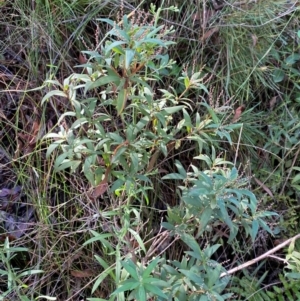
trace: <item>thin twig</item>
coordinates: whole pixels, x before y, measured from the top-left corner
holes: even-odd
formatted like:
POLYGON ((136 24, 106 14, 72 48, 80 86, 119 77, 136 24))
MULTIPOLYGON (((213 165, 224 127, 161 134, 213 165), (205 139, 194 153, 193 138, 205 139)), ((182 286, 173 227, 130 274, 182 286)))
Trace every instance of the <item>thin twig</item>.
POLYGON ((238 154, 239 148, 241 139, 241 135, 243 130, 243 123, 242 126, 241 126, 238 140, 237 147, 235 155, 234 164, 235 167, 236 165, 238 154))
POLYGON ((249 266, 252 265, 257 262, 268 257, 272 254, 281 249, 292 242, 292 240, 296 240, 296 239, 300 238, 300 233, 295 236, 289 239, 288 239, 274 248, 270 250, 262 255, 243 264, 228 271, 221 274, 220 277, 223 277, 232 274, 249 266))
POLYGON ((283 259, 277 256, 273 255, 269 255, 268 257, 273 258, 279 261, 283 261, 285 264, 288 264, 288 261, 285 259, 283 259))

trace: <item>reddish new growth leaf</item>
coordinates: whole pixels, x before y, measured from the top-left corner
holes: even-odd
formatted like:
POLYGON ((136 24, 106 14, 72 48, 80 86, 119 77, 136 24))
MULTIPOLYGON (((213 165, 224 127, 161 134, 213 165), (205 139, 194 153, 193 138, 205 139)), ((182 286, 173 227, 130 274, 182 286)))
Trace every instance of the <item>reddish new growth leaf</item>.
POLYGON ((108 184, 106 179, 105 179, 101 181, 95 188, 92 193, 92 197, 95 198, 97 198, 101 196, 106 192, 108 188, 108 184))
POLYGON ((238 107, 235 111, 234 118, 233 116, 232 123, 233 123, 237 121, 238 120, 245 109, 245 105, 242 105, 238 107))
POLYGON ((81 53, 80 52, 78 59, 78 60, 80 64, 84 64, 87 63, 87 60, 85 56, 81 53))
POLYGON ((91 193, 89 193, 89 197, 93 199, 95 199, 103 195, 108 189, 108 180, 111 169, 111 166, 108 166, 106 170, 105 175, 102 181, 95 187, 91 193))

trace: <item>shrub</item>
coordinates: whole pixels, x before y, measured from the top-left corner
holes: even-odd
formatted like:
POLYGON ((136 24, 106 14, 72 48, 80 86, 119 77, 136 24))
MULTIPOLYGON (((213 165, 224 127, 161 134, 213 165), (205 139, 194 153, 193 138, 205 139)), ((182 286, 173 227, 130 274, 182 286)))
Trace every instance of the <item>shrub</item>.
MULTIPOLYGON (((109 299, 121 300, 127 299, 147 300, 151 297, 161 300, 210 300, 214 299, 225 300, 230 294, 222 295, 230 277, 219 277, 226 271, 222 265, 211 258, 220 246, 216 244, 201 249, 197 240, 212 232, 215 222, 224 223, 230 230, 229 243, 234 240, 239 231, 243 231, 254 240, 260 227, 271 232, 264 218, 274 213, 257 211, 258 203, 254 194, 248 190, 249 179, 241 177, 232 163, 217 157, 213 146, 217 139, 224 139, 231 143, 230 133, 242 125, 238 123, 223 125, 221 116, 205 102, 194 104, 184 95, 193 89, 207 94, 202 70, 190 74, 185 70, 179 80, 185 88, 180 93, 173 87, 163 87, 164 78, 169 75, 175 62, 169 59, 166 48, 173 43, 171 39, 172 29, 157 25, 160 11, 155 12, 152 5, 153 16, 146 14, 138 14, 130 19, 127 15, 118 23, 105 19, 99 19, 113 26, 96 50, 83 52, 90 58, 81 66, 86 72, 82 74, 73 74, 64 80, 63 85, 54 79, 46 82, 61 88, 50 92, 43 98, 42 103, 53 97, 63 97, 69 101, 73 109, 64 113, 57 121, 61 131, 47 134, 45 138, 52 138, 52 143, 48 146, 47 157, 58 150, 54 165, 57 172, 69 169, 73 172, 81 171, 93 189, 89 196, 94 199, 106 193, 128 200, 113 204, 105 216, 112 220, 119 216, 118 222, 101 233, 91 232, 95 236, 84 244, 99 242, 105 257, 114 255, 115 260, 111 265, 103 258, 96 256, 97 260, 104 269, 93 286, 94 293, 106 277, 110 276, 116 286, 109 299), (210 169, 202 171, 193 163, 186 167, 178 160, 174 162, 179 173, 170 173, 159 180, 179 183, 180 205, 168 209, 167 222, 162 224, 166 236, 182 241, 188 248, 180 260, 167 260, 157 255, 165 235, 158 237, 150 247, 146 247, 145 240, 136 221, 140 221, 141 216, 131 199, 149 202, 148 190, 152 188, 150 174, 157 170, 158 153, 167 157, 170 148, 178 149, 184 141, 194 142, 199 153, 194 159, 206 162, 210 169), (204 149, 211 149, 211 156, 202 153, 204 149), (192 111, 201 107, 202 113, 192 111), (132 238, 138 243, 133 245, 132 238)), ((170 242, 161 253, 170 247, 170 242)))

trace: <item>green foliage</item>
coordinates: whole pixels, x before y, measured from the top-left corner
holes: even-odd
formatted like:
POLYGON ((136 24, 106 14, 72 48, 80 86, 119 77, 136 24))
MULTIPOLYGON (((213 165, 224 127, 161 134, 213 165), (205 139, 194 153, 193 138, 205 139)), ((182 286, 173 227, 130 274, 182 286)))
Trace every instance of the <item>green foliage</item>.
MULTIPOLYGON (((240 1, 176 1, 179 9, 160 7, 156 12, 153 5, 147 14, 140 9, 150 1, 12 1, 8 0, 0 3, 2 13, 0 53, 1 64, 0 113, 1 142, 0 155, 0 178, 28 187, 21 200, 32 199, 39 230, 19 239, 25 246, 30 236, 31 263, 38 261, 45 272, 25 289, 23 277, 11 293, 33 291, 53 292, 53 296, 63 291, 62 300, 78 298, 81 292, 90 293, 91 278, 73 280, 72 269, 87 269, 96 263, 98 274, 92 288, 93 300, 118 300, 146 298, 185 300, 225 300, 224 289, 230 277, 220 279, 220 271, 226 272, 222 265, 210 258, 230 257, 225 245, 212 245, 217 241, 224 244, 219 228, 225 231, 225 237, 240 248, 234 255, 241 259, 252 245, 259 227, 269 231, 268 216, 273 214, 263 209, 282 210, 284 222, 276 228, 298 233, 299 162, 298 158, 299 112, 299 55, 298 8, 295 1, 278 0, 240 1), (170 246, 158 247, 155 254, 151 252, 152 229, 160 226, 156 205, 160 200, 169 205, 165 232, 180 244, 174 248, 170 246), (55 158, 54 168, 59 174, 52 174, 52 160, 45 161, 44 145, 40 138, 49 128, 47 158, 55 158), (80 49, 87 49, 79 72, 72 75, 80 49), (245 103, 245 110, 237 121, 231 115, 235 107, 245 103), (270 99, 275 94, 285 96, 272 107, 270 99), (56 87, 43 98, 45 105, 41 113, 39 102, 52 85, 56 87), (258 186, 249 180, 253 174, 263 184, 258 186), (46 86, 34 89, 45 77, 49 79, 46 86), (28 149, 20 143, 22 136, 31 143, 28 149), (4 169, 15 172, 16 178, 8 177, 4 169), (80 281, 82 286, 74 293, 74 285, 80 281), (104 201, 94 199, 105 193, 104 201), (168 184, 171 195, 163 191, 168 184), (153 261, 157 264, 152 270, 148 269, 153 261), (124 11, 131 13, 119 20, 124 11), (251 188, 257 188, 256 198, 251 188), (7 154, 3 165, 2 154, 7 154), (104 17, 117 18, 115 22, 104 17), (243 241, 244 235, 252 238, 243 241), (243 164, 243 170, 235 168, 243 164), (81 257, 78 266, 76 256, 81 257), (173 173, 161 179, 168 172, 173 173)), ((290 251, 287 276, 298 278, 299 250, 290 251)), ((245 298, 264 298, 260 280, 253 279, 255 286, 245 298)), ((246 292, 248 287, 246 279, 238 285, 246 292)), ((162 6, 173 5, 173 1, 164 0, 162 6)), ((12 268, 16 279, 21 272, 12 268)))
POLYGON ((230 277, 226 277, 220 278, 221 272, 225 271, 221 264, 211 259, 211 257, 221 245, 207 246, 205 249, 201 250, 197 241, 191 235, 183 234, 181 236, 182 241, 189 247, 191 251, 186 251, 186 256, 183 256, 181 262, 175 261, 163 265, 161 278, 168 281, 170 293, 172 298, 177 301, 186 300, 225 300, 232 295, 230 294, 222 294, 230 279, 230 277))
MULTIPOLYGON (((276 285, 272 286, 272 288, 266 292, 269 297, 271 298, 270 300, 274 300, 283 301, 288 300, 290 301, 295 300, 299 300, 300 298, 300 290, 299 292, 300 286, 300 281, 298 280, 293 280, 287 279, 281 274, 280 273, 279 278, 281 283, 280 287, 276 285)), ((264 300, 268 300, 269 299, 262 299, 264 300)))
POLYGON ((246 300, 253 301, 270 301, 299 300, 300 296, 299 292, 300 284, 299 279, 298 281, 292 280, 287 280, 281 273, 279 276, 280 284, 275 284, 271 286, 266 288, 262 288, 262 282, 266 277, 267 273, 265 273, 259 280, 255 277, 251 275, 246 275, 241 278, 235 277, 232 279, 232 283, 230 287, 230 291, 234 293, 234 297, 229 300, 238 301, 246 300))
POLYGON ((24 282, 23 282, 25 277, 27 277, 31 275, 35 275, 43 272, 42 270, 36 269, 30 269, 22 271, 18 271, 18 269, 13 267, 11 263, 12 259, 22 252, 28 252, 28 249, 23 247, 14 247, 10 246, 9 240, 10 239, 6 238, 4 243, 1 247, 0 253, 2 266, 1 264, 0 273, 1 277, 7 281, 7 289, 5 292, 1 292, 0 296, 1 300, 5 300, 5 298, 11 298, 11 300, 17 297, 23 301, 28 301, 33 300, 26 297, 31 294, 27 292, 31 287, 24 282))
MULTIPOLYGON (((174 300, 178 301, 209 300, 226 300, 231 294, 222 294, 231 277, 224 277, 220 278, 220 274, 226 270, 218 263, 210 258, 221 245, 208 246, 203 250, 201 250, 198 243, 191 235, 183 234, 180 239, 192 250, 186 252, 181 261, 171 260, 166 261, 164 258, 156 257, 152 260, 146 261, 136 261, 126 255, 127 259, 121 261, 121 266, 117 261, 113 270, 113 266, 109 267, 99 256, 95 256, 105 270, 99 276, 93 287, 94 292, 106 276, 110 275, 117 283, 117 288, 112 294, 110 300, 115 300, 114 297, 122 301, 126 292, 126 300, 149 300, 150 297, 154 297, 158 300, 174 300)), ((98 240, 102 242, 105 236, 104 234, 93 233, 95 237, 86 243, 98 240)), ((89 300, 103 300, 98 298, 89 298, 89 300)), ((116 251, 116 256, 119 248, 117 246, 116 251)))
MULTIPOLYGON (((61 84, 54 79, 46 82, 58 86, 59 90, 51 91, 43 98, 42 104, 54 97, 66 97, 74 110, 65 112, 59 119, 60 133, 48 133, 45 138, 53 139, 47 150, 47 157, 58 152, 54 166, 57 172, 69 169, 73 172, 81 171, 92 187, 98 187, 112 182, 110 194, 128 201, 112 211, 105 217, 114 221, 105 234, 92 231, 93 237, 84 244, 99 243, 104 258, 113 257, 112 264, 97 255, 96 259, 104 270, 98 276, 91 291, 95 293, 108 275, 113 281, 115 288, 109 299, 123 300, 127 299, 146 300, 153 296, 158 300, 226 300, 231 294, 222 295, 230 278, 220 276, 225 270, 221 264, 210 258, 221 245, 207 246, 202 250, 197 240, 212 232, 216 223, 225 224, 230 230, 229 243, 242 231, 254 241, 260 227, 272 233, 265 220, 272 212, 257 210, 257 198, 248 188, 249 180, 238 176, 238 169, 226 167, 234 164, 217 156, 214 146, 220 139, 232 145, 231 133, 241 128, 241 124, 222 124, 222 116, 204 101, 197 104, 203 113, 192 113, 191 99, 185 96, 190 91, 209 93, 203 81, 203 72, 183 72, 179 79, 185 88, 179 93, 175 88, 159 89, 161 95, 156 97, 156 90, 174 64, 165 51, 172 44, 167 37, 173 32, 152 22, 135 23, 126 16, 118 24, 108 19, 99 19, 113 27, 99 46, 99 51, 86 51, 90 61, 80 67, 85 68, 85 74, 72 74, 61 84), (148 173, 157 168, 153 153, 157 151, 167 157, 169 147, 173 145, 176 151, 184 141, 194 142, 197 155, 194 159, 207 164, 209 168, 203 171, 192 163, 187 169, 178 159, 175 163, 178 172, 167 175, 160 180, 180 182, 180 206, 168 208, 168 222, 162 224, 172 236, 186 244, 188 248, 181 260, 166 260, 158 256, 152 259, 153 249, 147 249, 139 229, 141 215, 128 199, 149 200, 147 190, 153 186, 148 173), (139 247, 133 247, 129 235, 135 239, 139 247)), ((153 16, 154 21, 158 19, 158 13, 153 16)), ((111 205, 116 208, 113 196, 111 205)))
POLYGON ((93 187, 112 176, 115 180, 111 190, 115 191, 120 188, 124 188, 128 193, 131 188, 150 181, 144 171, 149 170, 152 153, 157 150, 167 156, 169 146, 175 142, 175 149, 180 146, 181 141, 188 140, 197 140, 201 152, 203 145, 213 141, 214 136, 224 137, 230 141, 230 132, 239 125, 230 125, 219 128, 221 122, 213 110, 205 103, 200 103, 209 113, 202 121, 198 112, 195 117, 195 125, 192 125, 192 119, 186 109, 187 105, 183 96, 188 90, 195 89, 207 91, 202 81, 201 73, 197 72, 190 76, 184 73, 181 79, 185 84, 186 90, 178 96, 171 86, 172 93, 161 88, 162 98, 156 98, 153 86, 158 80, 162 80, 174 63, 164 51, 172 43, 166 38, 171 32, 162 26, 156 27, 150 24, 138 25, 131 23, 125 15, 120 26, 115 24, 110 20, 100 20, 112 25, 113 29, 108 32, 109 39, 101 46, 101 52, 86 52, 90 57, 90 62, 82 66, 89 74, 74 74, 65 79, 62 85, 57 81, 48 79, 47 83, 59 86, 60 90, 51 91, 43 98, 42 103, 53 97, 63 97, 69 99, 74 111, 65 112, 59 119, 59 124, 68 118, 72 120, 72 124, 65 128, 60 124, 60 133, 50 133, 45 136, 54 140, 47 150, 47 158, 57 149, 62 153, 57 157, 54 166, 56 171, 69 169, 73 172, 80 167, 85 176, 93 187), (83 89, 85 95, 91 90, 100 89, 101 100, 94 97, 83 98, 79 92, 83 89), (183 115, 183 119, 177 125, 174 121, 180 111, 183 115), (111 124, 109 130, 103 127, 104 122, 111 124), (180 141, 175 137, 181 137, 180 141))
POLYGON ((201 171, 195 166, 191 165, 192 171, 187 173, 179 162, 175 163, 179 173, 172 173, 162 178, 165 179, 181 179, 185 185, 178 188, 182 191, 182 198, 183 202, 179 211, 175 211, 170 207, 168 211, 169 222, 163 224, 167 229, 177 231, 175 232, 186 231, 193 232, 198 229, 196 237, 201 237, 205 231, 209 231, 213 230, 207 225, 217 221, 225 224, 230 228, 229 244, 235 238, 241 226, 244 228, 246 235, 250 235, 253 241, 258 233, 259 226, 271 233, 273 233, 264 221, 264 217, 274 215, 274 213, 265 211, 257 212, 257 201, 255 195, 244 187, 248 185, 248 179, 239 178, 238 171, 234 168, 224 168, 223 165, 230 163, 225 161, 220 158, 213 158, 213 162, 208 156, 200 155, 194 159, 205 160, 211 168, 209 170, 201 171))
POLYGON ((125 185, 127 191, 138 181, 148 182, 148 178, 142 174, 146 169, 150 159, 151 149, 160 149, 166 154, 167 145, 173 138, 175 129, 168 125, 172 115, 181 110, 184 106, 168 102, 164 99, 154 100, 154 91, 147 82, 152 80, 149 75, 160 77, 162 70, 166 70, 172 66, 173 62, 169 60, 168 55, 161 53, 171 42, 163 38, 171 32, 161 27, 155 28, 151 25, 138 26, 131 23, 124 15, 122 28, 111 21, 106 19, 102 21, 115 26, 107 35, 112 38, 105 43, 100 52, 87 52, 95 62, 84 65, 89 74, 73 74, 65 80, 62 86, 56 81, 47 82, 61 86, 61 90, 51 91, 44 97, 43 102, 53 96, 60 96, 65 97, 73 104, 74 111, 63 114, 58 122, 71 115, 75 120, 68 129, 61 128, 61 132, 48 134, 45 138, 52 138, 56 140, 48 148, 47 157, 59 146, 63 152, 56 160, 55 167, 57 171, 69 168, 74 171, 80 166, 85 176, 93 186, 98 185, 106 172, 108 178, 110 171, 117 180, 113 186, 114 191, 125 185), (101 87, 101 102, 96 98, 77 99, 78 91, 84 86, 84 93, 101 87), (113 124, 113 129, 108 130, 103 127, 104 122, 113 124), (123 174, 117 171, 122 166, 123 174), (115 119, 115 111, 120 118, 115 119))
POLYGON ((268 293, 261 289, 261 284, 262 282, 265 278, 267 274, 266 272, 260 279, 258 279, 252 275, 247 274, 241 278, 235 277, 233 277, 233 279, 232 283, 230 287, 230 291, 234 293, 234 297, 229 300, 240 301, 244 300, 255 301, 270 301, 275 300, 270 297, 268 293))
POLYGON ((169 299, 162 290, 161 288, 168 288, 169 286, 167 282, 160 279, 160 277, 154 277, 153 273, 158 264, 161 260, 157 257, 149 263, 147 267, 143 267, 143 265, 137 265, 131 260, 123 261, 122 264, 123 268, 126 270, 130 277, 124 281, 122 281, 119 287, 114 291, 112 295, 116 295, 126 291, 130 291, 131 293, 128 298, 128 300, 135 299, 139 300, 144 301, 148 300, 150 294, 164 300, 169 299))
MULTIPOLYGON (((300 258, 299 245, 299 241, 298 244, 298 248, 296 247, 295 242, 296 242, 295 239, 293 239, 289 246, 288 250, 288 254, 286 256, 286 260, 288 264, 285 268, 289 270, 290 271, 285 273, 285 276, 291 279, 300 279, 300 258)), ((299 282, 299 286, 300 286, 300 282, 298 281, 299 282)))

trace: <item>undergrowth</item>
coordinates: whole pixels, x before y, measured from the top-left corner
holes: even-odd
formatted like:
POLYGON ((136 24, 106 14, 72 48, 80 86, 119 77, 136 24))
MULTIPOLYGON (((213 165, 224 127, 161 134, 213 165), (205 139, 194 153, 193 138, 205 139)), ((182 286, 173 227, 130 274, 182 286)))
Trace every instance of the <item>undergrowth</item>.
POLYGON ((152 6, 146 1, 104 1, 100 3, 91 1, 5 1, 1 1, 0 84, 0 203, 1 279, 0 288, 2 300, 34 300, 40 298, 51 300, 172 300, 280 300, 280 294, 284 289, 287 300, 298 298, 299 256, 297 243, 287 239, 299 233, 299 220, 297 216, 299 189, 299 116, 299 43, 298 4, 293 1, 248 1, 244 3, 209 1, 177 1, 177 6, 166 0, 152 6), (263 256, 255 268, 246 266, 240 271, 233 268, 256 259, 282 243, 283 254, 263 256))

